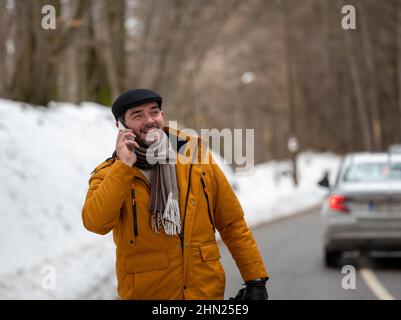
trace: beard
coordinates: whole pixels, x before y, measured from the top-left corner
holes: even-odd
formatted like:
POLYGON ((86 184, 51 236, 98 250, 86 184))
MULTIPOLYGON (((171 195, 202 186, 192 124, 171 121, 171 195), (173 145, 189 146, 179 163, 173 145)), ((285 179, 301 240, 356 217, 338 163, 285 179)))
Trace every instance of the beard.
POLYGON ((159 139, 160 139, 162 132, 162 128, 160 128, 156 126, 151 126, 153 127, 148 127, 140 130, 141 134, 137 135, 136 141, 138 142, 139 146, 146 149, 159 139), (144 130, 148 130, 150 129, 154 129, 148 132, 144 132, 144 130))

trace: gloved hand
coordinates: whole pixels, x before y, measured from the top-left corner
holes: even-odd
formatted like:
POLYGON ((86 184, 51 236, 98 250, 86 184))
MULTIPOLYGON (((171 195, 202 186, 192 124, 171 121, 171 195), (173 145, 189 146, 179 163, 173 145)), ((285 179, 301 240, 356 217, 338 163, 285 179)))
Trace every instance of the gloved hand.
POLYGON ((232 297, 228 300, 268 300, 268 296, 266 288, 266 284, 267 278, 262 279, 248 281, 245 283, 246 287, 239 290, 239 291, 235 297, 232 297))

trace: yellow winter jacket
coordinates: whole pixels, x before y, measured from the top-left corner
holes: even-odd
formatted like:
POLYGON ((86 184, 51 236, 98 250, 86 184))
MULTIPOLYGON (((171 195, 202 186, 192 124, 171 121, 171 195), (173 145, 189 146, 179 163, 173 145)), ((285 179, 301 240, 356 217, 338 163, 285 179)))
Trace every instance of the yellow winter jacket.
POLYGON ((182 227, 184 231, 182 236, 167 236, 162 230, 158 235, 153 232, 150 225, 150 185, 138 168, 128 166, 114 157, 105 161, 95 169, 89 181, 89 188, 82 211, 82 217, 85 229, 103 235, 113 230, 113 236, 116 247, 116 269, 118 284, 118 291, 120 299, 224 299, 225 274, 220 261, 220 255, 215 236, 215 230, 219 231, 222 239, 229 249, 239 269, 244 281, 268 276, 259 250, 250 230, 247 226, 241 206, 230 185, 218 165, 214 163, 202 164, 202 159, 213 159, 201 139, 185 135, 181 132, 165 128, 171 140, 178 150, 178 157, 176 167, 180 210, 182 227))

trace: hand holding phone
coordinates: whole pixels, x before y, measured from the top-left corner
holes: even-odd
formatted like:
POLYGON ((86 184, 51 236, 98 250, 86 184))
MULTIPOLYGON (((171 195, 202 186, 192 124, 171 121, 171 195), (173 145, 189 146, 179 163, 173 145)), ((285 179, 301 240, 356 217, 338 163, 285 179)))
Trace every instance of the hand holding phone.
POLYGON ((118 121, 118 125, 119 131, 117 138, 116 147, 116 151, 118 159, 122 161, 131 167, 133 166, 137 159, 135 152, 135 148, 139 147, 138 143, 135 140, 135 135, 132 129, 127 129, 121 121, 118 121))
MULTIPOLYGON (((119 119, 118 124, 119 131, 128 130, 132 131, 132 129, 128 129, 119 119)), ((127 137, 127 140, 130 140, 135 141, 136 137, 135 135, 130 135, 132 136, 127 137)))

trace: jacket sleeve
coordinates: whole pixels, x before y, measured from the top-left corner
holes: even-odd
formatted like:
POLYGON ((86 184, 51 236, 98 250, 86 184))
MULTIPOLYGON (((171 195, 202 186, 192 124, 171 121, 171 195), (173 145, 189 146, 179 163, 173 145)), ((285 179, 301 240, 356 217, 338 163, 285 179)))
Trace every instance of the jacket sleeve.
POLYGON ((82 211, 82 217, 84 226, 89 231, 104 235, 111 231, 118 221, 120 213, 120 209, 123 205, 124 200, 130 192, 131 182, 134 176, 134 170, 119 160, 116 160, 109 170, 100 170, 92 175, 89 181, 89 187, 82 211))
POLYGON ((214 210, 216 227, 220 234, 223 241, 230 251, 240 271, 242 278, 247 281, 259 278, 269 277, 264 265, 264 263, 256 242, 244 218, 244 214, 240 204, 226 177, 216 163, 211 165, 215 181, 214 198, 214 210))

